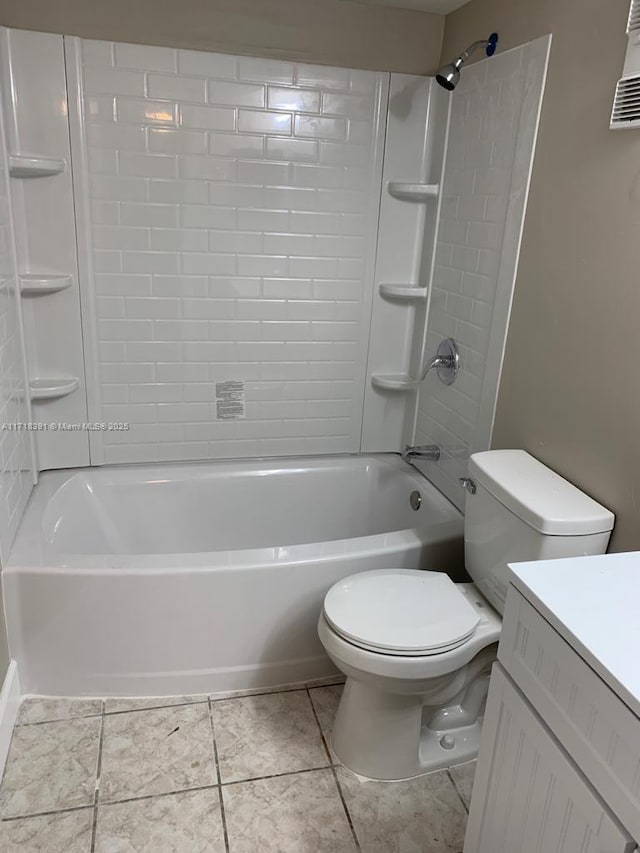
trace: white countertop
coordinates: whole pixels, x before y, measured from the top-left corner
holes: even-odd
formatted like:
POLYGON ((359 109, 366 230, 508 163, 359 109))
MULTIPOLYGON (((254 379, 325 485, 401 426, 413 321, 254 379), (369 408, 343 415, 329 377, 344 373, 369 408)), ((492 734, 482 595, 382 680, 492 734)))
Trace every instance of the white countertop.
POLYGON ((633 712, 640 718, 640 552, 512 564, 510 581, 570 644, 633 712))

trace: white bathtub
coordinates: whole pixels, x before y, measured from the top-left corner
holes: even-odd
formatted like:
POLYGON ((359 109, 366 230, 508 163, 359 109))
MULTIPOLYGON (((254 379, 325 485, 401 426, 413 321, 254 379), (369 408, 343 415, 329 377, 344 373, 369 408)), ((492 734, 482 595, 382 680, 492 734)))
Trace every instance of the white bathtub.
POLYGON ((455 572, 462 566, 462 515, 426 479, 395 455, 384 455, 201 464, 110 467, 44 473, 36 487, 2 577, 11 653, 17 659, 23 692, 53 695, 130 696, 218 693, 311 680, 335 673, 316 635, 316 624, 325 593, 337 579, 357 571, 391 567, 433 567, 455 572), (410 494, 417 489, 423 500, 417 512, 410 507, 410 494))

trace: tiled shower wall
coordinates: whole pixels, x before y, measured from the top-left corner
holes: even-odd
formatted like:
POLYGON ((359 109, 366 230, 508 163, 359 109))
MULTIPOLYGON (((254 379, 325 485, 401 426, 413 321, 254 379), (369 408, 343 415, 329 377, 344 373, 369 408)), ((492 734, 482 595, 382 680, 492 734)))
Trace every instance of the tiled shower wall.
MULTIPOLYGON (((15 251, 9 195, 9 182, 2 115, 0 109, 0 561, 6 559, 33 485, 33 463, 30 432, 6 428, 10 425, 27 424, 30 420, 25 383, 25 364, 20 331, 21 326, 15 251)), ((0 634, 2 630, 2 613, 0 609, 0 634)), ((0 670, 0 683, 4 674, 0 670)))
POLYGON ((452 99, 448 149, 443 184, 443 200, 436 246, 436 258, 426 344, 427 354, 435 353, 441 338, 454 337, 460 349, 461 371, 452 387, 441 384, 433 371, 421 386, 415 440, 417 444, 438 444, 443 452, 440 463, 419 464, 420 469, 460 507, 465 497, 458 478, 465 476, 470 452, 489 449, 500 373, 515 277, 551 37, 546 37, 466 68, 452 99))
POLYGON ((355 452, 359 451, 382 157, 381 103, 385 105, 388 75, 152 47, 67 39, 67 55, 81 48, 80 75, 84 92, 84 132, 88 167, 85 173, 90 221, 88 254, 95 286, 101 407, 94 405, 91 420, 130 423, 130 430, 92 436, 92 462, 116 462, 308 453, 355 452), (216 420, 215 381, 246 381, 246 418, 232 421, 216 420))

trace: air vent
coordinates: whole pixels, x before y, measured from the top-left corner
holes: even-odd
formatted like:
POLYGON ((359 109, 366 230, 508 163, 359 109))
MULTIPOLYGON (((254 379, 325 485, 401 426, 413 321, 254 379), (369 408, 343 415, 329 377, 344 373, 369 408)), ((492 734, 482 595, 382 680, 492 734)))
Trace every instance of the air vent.
POLYGON ((623 129, 640 127, 640 0, 631 0, 627 25, 628 43, 622 76, 617 85, 610 125, 610 129, 623 129))
POLYGON ((611 121, 611 128, 637 127, 640 126, 640 76, 636 76, 620 80, 617 85, 611 121))

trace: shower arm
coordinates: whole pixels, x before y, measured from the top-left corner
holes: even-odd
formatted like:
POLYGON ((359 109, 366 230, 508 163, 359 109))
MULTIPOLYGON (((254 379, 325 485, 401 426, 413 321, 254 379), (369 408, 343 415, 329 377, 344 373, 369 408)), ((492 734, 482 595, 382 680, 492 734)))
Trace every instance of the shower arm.
POLYGON ((478 40, 465 49, 460 55, 453 60, 451 64, 458 68, 477 50, 480 48, 489 46, 492 42, 489 40, 478 40))

